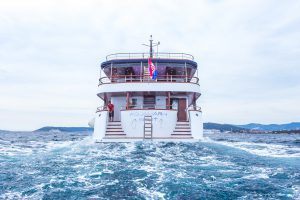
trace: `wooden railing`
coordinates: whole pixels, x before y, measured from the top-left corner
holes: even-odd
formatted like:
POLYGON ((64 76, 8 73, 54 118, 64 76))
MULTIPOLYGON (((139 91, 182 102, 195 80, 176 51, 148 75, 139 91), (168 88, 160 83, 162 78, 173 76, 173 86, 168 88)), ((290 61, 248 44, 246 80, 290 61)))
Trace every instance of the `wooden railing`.
POLYGON ((106 84, 116 83, 141 82, 165 82, 184 83, 191 83, 200 85, 199 84, 199 79, 198 77, 194 77, 182 75, 161 75, 157 76, 157 79, 153 80, 150 76, 136 75, 115 75, 111 77, 101 77, 99 80, 99 85, 106 84))

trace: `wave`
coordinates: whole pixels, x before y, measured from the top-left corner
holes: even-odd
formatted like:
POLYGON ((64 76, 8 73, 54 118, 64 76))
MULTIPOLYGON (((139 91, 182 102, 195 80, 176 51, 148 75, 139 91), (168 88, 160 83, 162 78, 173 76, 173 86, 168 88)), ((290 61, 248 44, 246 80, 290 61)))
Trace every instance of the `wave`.
POLYGON ((289 157, 291 158, 296 157, 294 158, 300 157, 300 148, 298 147, 288 145, 272 144, 265 143, 251 142, 228 141, 219 141, 213 140, 210 138, 205 137, 202 141, 205 142, 219 144, 224 145, 230 147, 237 148, 239 149, 255 155, 269 157, 289 157))
POLYGON ((53 198, 68 194, 68 198, 99 199, 109 196, 118 199, 130 198, 130 194, 140 199, 195 199, 200 196, 211 197, 215 199, 249 199, 258 198, 265 199, 269 198, 273 199, 288 198, 300 199, 300 192, 299 181, 300 177, 298 159, 300 151, 299 146, 292 146, 290 142, 283 144, 265 143, 259 137, 256 143, 243 135, 241 142, 236 140, 239 135, 229 138, 222 136, 221 140, 206 137, 201 141, 191 143, 177 142, 145 142, 123 143, 95 143, 91 136, 72 133, 44 133, 46 134, 13 135, 0 136, 0 173, 6 185, 0 185, 0 199, 32 199, 53 198), (291 157, 296 159, 284 159, 291 157))

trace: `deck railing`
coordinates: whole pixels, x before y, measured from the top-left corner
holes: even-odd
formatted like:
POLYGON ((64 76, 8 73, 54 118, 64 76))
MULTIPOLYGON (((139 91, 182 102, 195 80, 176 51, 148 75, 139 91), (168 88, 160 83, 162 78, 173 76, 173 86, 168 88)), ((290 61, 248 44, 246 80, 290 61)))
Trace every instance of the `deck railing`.
MULTIPOLYGON (((172 105, 164 105, 150 104, 134 105, 130 104, 126 106, 121 106, 121 109, 119 110, 178 110, 173 108, 172 109, 172 105)), ((202 112, 202 111, 201 107, 197 106, 191 106, 186 109, 188 111, 197 111, 202 112)), ((96 113, 103 111, 108 111, 107 106, 101 106, 97 108, 96 113)))
MULTIPOLYGON (((111 54, 106 56, 106 60, 109 61, 109 60, 124 59, 146 59, 150 57, 150 53, 114 53, 116 54, 111 54)), ((194 58, 191 54, 181 53, 170 53, 161 52, 157 53, 153 53, 153 58, 156 59, 179 59, 194 60, 194 58)))
POLYGON ((161 83, 159 82, 178 83, 191 83, 200 85, 199 84, 199 78, 197 77, 193 77, 182 75, 161 75, 157 76, 157 79, 153 80, 150 76, 136 75, 115 75, 111 77, 101 77, 99 80, 99 86, 103 84, 123 83, 127 83, 130 82, 134 83, 141 82, 151 82, 155 83, 156 82, 161 83))
POLYGON ((130 104, 126 107, 127 106, 123 106, 122 105, 121 110, 172 110, 172 106, 171 105, 167 105, 151 104, 142 104, 136 105, 130 104))

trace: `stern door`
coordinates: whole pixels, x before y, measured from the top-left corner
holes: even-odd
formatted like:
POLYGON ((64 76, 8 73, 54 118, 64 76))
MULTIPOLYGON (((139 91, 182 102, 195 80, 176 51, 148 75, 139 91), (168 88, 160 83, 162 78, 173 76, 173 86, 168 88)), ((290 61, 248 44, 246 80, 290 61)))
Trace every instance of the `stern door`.
POLYGON ((178 121, 187 121, 186 105, 186 99, 179 99, 178 104, 179 104, 178 107, 178 121))

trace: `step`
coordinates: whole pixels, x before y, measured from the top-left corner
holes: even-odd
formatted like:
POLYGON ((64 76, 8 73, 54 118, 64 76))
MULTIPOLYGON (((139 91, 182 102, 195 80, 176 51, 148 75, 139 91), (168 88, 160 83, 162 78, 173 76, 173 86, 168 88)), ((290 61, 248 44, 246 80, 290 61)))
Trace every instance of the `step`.
POLYGON ((181 121, 183 122, 180 121, 175 123, 178 124, 190 124, 189 121, 181 121))
POLYGON ((107 126, 115 127, 120 126, 121 128, 121 124, 107 124, 107 126))
POLYGON ((127 135, 123 132, 106 132, 105 135, 127 135))
POLYGON ((191 127, 189 126, 179 126, 177 127, 176 125, 175 129, 191 129, 191 127))
POLYGON ((191 131, 189 130, 176 131, 178 130, 172 132, 174 133, 171 134, 176 134, 179 133, 177 134, 184 133, 191 133, 191 131))
POLYGON ((104 138, 115 139, 122 138, 126 138, 126 135, 105 135, 104 138))
POLYGON ((112 134, 109 133, 105 134, 105 137, 109 136, 114 137, 122 136, 123 138, 125 136, 126 138, 126 134, 121 134, 123 133, 117 134, 112 134))
POLYGON ((107 127, 107 129, 122 129, 122 127, 120 126, 111 126, 107 127))
POLYGON ((175 127, 174 131, 175 130, 179 130, 177 131, 185 130, 186 129, 191 130, 191 127, 187 126, 182 126, 180 127, 175 127))
POLYGON ((106 132, 113 133, 123 133, 125 132, 121 129, 117 129, 119 130, 114 129, 114 130, 109 129, 107 130, 106 131, 106 132))
POLYGON ((119 130, 106 130, 106 133, 123 133, 125 132, 121 129, 117 129, 119 130))
POLYGON ((171 136, 188 136, 192 137, 192 134, 188 133, 183 133, 181 134, 171 134, 171 136))
POLYGON ((186 127, 191 125, 189 124, 176 124, 175 128, 176 127, 186 127))
POLYGON ((180 130, 174 130, 173 133, 178 133, 187 132, 191 132, 191 130, 189 129, 184 129, 180 130))
POLYGON ((119 130, 123 130, 122 127, 106 127, 106 130, 113 130, 111 131, 119 130))

